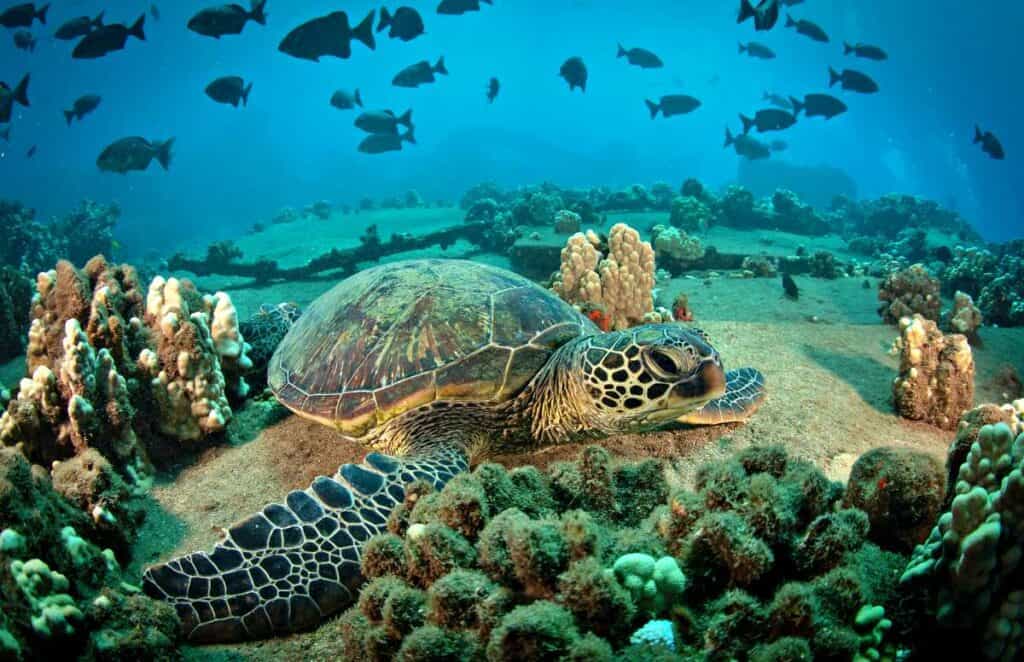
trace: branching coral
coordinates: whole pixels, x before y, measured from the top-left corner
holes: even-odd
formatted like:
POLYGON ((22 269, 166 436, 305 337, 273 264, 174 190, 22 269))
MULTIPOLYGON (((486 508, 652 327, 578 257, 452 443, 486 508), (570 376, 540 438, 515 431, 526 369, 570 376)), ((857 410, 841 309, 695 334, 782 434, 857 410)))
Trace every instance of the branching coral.
POLYGON ((927 541, 917 548, 901 579, 906 591, 921 597, 923 608, 915 622, 922 652, 973 650, 992 660, 1018 659, 1024 651, 1024 582, 1022 551, 1024 547, 1024 435, 1016 435, 1005 422, 983 427, 958 470, 954 497, 948 511, 942 514, 927 541))
POLYGON ((900 374, 893 384, 893 395, 896 411, 905 418, 923 421, 948 430, 954 429, 961 415, 973 406, 975 372, 973 354, 965 336, 959 334, 943 335, 934 322, 918 315, 900 320, 901 336, 897 343, 900 354, 900 374))
POLYGON ((64 242, 66 249, 60 253, 66 259, 74 263, 82 263, 99 254, 111 255, 114 247, 113 230, 120 217, 121 209, 116 203, 105 205, 89 199, 82 200, 77 208, 60 218, 52 220, 50 224, 51 231, 64 242))
POLYGON ((25 331, 29 322, 29 311, 32 289, 31 281, 13 267, 1 266, 0 271, 0 361, 6 361, 24 352, 25 331))
POLYGON ((622 329, 641 323, 645 314, 653 310, 653 291, 655 280, 654 251, 649 243, 641 241, 638 233, 627 225, 621 223, 612 227, 609 236, 609 251, 607 257, 602 257, 594 241, 581 233, 573 234, 562 251, 562 264, 552 288, 563 299, 573 304, 601 308, 609 318, 611 328, 622 329))
POLYGON ((802 202, 795 192, 784 189, 777 189, 772 197, 772 208, 775 214, 775 226, 780 230, 799 234, 816 235, 824 235, 830 231, 829 224, 819 217, 811 206, 802 202))
POLYGON ((581 223, 581 215, 573 211, 562 209, 555 214, 554 221, 554 228, 556 233, 561 234, 572 234, 580 231, 581 223))
POLYGON ((248 389, 242 376, 251 366, 230 297, 223 293, 202 297, 188 281, 155 279, 145 297, 132 267, 110 265, 97 256, 80 271, 62 260, 55 270, 38 274, 26 360, 31 376, 22 380, 20 390, 0 420, 0 441, 7 445, 21 444, 31 459, 48 464, 94 447, 135 480, 148 471, 148 456, 171 454, 181 440, 191 441, 220 430, 231 415, 228 396, 243 397, 248 389))
POLYGON ((987 323, 1007 326, 1015 326, 1024 324, 1024 258, 1013 255, 1004 255, 999 262, 997 275, 983 287, 978 297, 978 305, 987 323))
POLYGON ((929 320, 938 321, 940 312, 939 282, 933 277, 923 265, 915 264, 904 270, 891 273, 880 283, 878 298, 883 302, 879 309, 879 314, 887 324, 897 324, 901 319, 918 313, 929 320))

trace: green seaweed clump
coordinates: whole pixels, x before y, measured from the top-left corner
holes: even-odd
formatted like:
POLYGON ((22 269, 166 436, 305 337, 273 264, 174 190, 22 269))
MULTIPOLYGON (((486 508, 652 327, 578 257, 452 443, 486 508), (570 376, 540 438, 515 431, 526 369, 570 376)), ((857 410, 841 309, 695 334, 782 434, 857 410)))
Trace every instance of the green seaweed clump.
MULTIPOLYGON (((79 659, 101 661, 134 659, 177 660, 178 618, 172 606, 143 597, 138 588, 126 582, 112 548, 99 546, 111 540, 122 541, 130 540, 135 523, 127 517, 116 523, 130 532, 113 533, 114 523, 103 517, 104 507, 98 502, 91 517, 56 489, 47 471, 30 463, 18 449, 0 447, 0 645, 0 659, 42 659, 56 655, 65 660, 67 651, 79 651, 79 659)), ((104 493, 91 489, 110 476, 96 467, 96 471, 73 474, 82 479, 83 494, 104 493)), ((116 491, 120 486, 103 483, 116 491)), ((70 483, 65 485, 74 499, 70 483)))
POLYGON ((871 519, 863 510, 843 506, 843 486, 830 482, 812 463, 790 457, 779 447, 751 447, 731 458, 700 467, 693 490, 670 491, 661 462, 615 463, 602 447, 586 447, 577 462, 554 463, 544 473, 533 467, 509 470, 487 463, 454 479, 439 493, 415 486, 389 522, 390 532, 367 541, 361 569, 369 581, 358 604, 323 629, 322 644, 348 659, 451 660, 562 659, 623 660, 697 658, 750 660, 805 659, 844 660, 888 650, 892 621, 873 617, 889 613, 906 557, 870 542, 871 519))

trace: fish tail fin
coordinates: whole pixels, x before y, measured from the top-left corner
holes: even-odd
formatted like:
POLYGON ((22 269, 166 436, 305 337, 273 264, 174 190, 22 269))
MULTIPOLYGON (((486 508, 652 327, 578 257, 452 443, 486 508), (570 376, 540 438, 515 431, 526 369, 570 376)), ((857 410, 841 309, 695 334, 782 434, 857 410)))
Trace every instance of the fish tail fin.
POLYGON ((414 133, 414 127, 410 125, 405 133, 401 135, 401 140, 408 142, 412 144, 417 144, 414 133))
POLYGON ((351 36, 363 43, 371 50, 375 50, 375 40, 373 30, 373 26, 374 10, 371 9, 367 15, 356 27, 351 30, 351 36))
POLYGON ((23 106, 28 107, 30 104, 27 93, 28 87, 30 80, 30 74, 26 74, 17 85, 13 92, 13 97, 15 101, 23 106))
POLYGON ((105 10, 101 10, 97 15, 92 21, 92 25, 97 28, 103 26, 105 10))
POLYGON ((617 56, 615 57, 619 58, 623 57, 627 55, 626 51, 621 44, 620 42, 618 45, 617 43, 617 56))
POLYGON ((973 141, 974 145, 983 141, 983 134, 979 126, 975 124, 975 135, 973 141))
POLYGON ((849 55, 854 49, 849 43, 844 41, 843 43, 844 51, 844 55, 849 55))
POLYGON ((747 50, 747 46, 745 46, 742 42, 738 42, 738 53, 742 54, 743 53, 747 50))
POLYGON ((724 142, 723 147, 726 148, 735 143, 735 140, 729 128, 727 126, 725 129, 725 138, 724 142))
POLYGON ((482 0, 480 1, 493 6, 493 0, 482 0))
POLYGON ((35 16, 41 24, 46 24, 47 17, 47 13, 51 3, 47 3, 40 8, 36 11, 35 16))
POLYGON ((440 56, 433 68, 434 72, 439 74, 448 75, 448 71, 445 65, 444 56, 440 56))
POLYGON ((406 112, 397 118, 396 117, 396 122, 405 126, 411 129, 413 127, 412 122, 412 109, 408 109, 406 112))
POLYGON ((829 65, 829 72, 830 78, 829 87, 835 86, 833 85, 842 79, 842 76, 837 72, 829 65))
POLYGON ((75 110, 64 110, 63 113, 65 117, 67 125, 70 126, 73 118, 75 117, 75 110))
POLYGON ((362 101, 359 89, 357 88, 354 93, 354 101, 359 107, 363 107, 363 101, 362 101))
POLYGON ((800 101, 794 97, 790 96, 789 99, 793 107, 793 113, 795 118, 799 113, 799 112, 805 108, 805 104, 800 101))
POLYGON ((247 106, 248 98, 253 86, 253 82, 251 80, 248 85, 243 88, 241 95, 243 106, 247 106))
POLYGON ((585 92, 586 90, 586 82, 584 79, 579 85, 580 88, 582 92, 585 92))
POLYGON ((386 7, 381 7, 378 24, 376 30, 378 33, 388 28, 393 22, 393 17, 386 7))
POLYGON ((129 29, 128 34, 134 36, 140 40, 145 41, 146 37, 144 33, 144 24, 146 16, 144 12, 129 29))
POLYGON ((741 23, 751 17, 755 16, 755 12, 754 8, 749 0, 741 0, 740 7, 737 19, 737 23, 741 23))
POLYGON ((250 7, 249 18, 257 23, 261 25, 266 25, 267 15, 265 11, 266 0, 251 0, 250 7))
POLYGON ((787 12, 785 26, 783 27, 791 27, 796 26, 796 21, 794 21, 792 17, 787 12))
POLYGON ((650 113, 651 120, 656 117, 659 110, 659 105, 653 101, 649 100, 645 100, 645 103, 650 113))
POLYGON ((749 133, 750 129, 754 123, 754 120, 745 116, 740 112, 739 117, 743 125, 743 134, 745 135, 749 133))
POLYGON ((157 142, 155 146, 155 157, 162 166, 164 170, 168 170, 171 162, 172 156, 171 149, 176 138, 172 137, 161 143, 157 142))

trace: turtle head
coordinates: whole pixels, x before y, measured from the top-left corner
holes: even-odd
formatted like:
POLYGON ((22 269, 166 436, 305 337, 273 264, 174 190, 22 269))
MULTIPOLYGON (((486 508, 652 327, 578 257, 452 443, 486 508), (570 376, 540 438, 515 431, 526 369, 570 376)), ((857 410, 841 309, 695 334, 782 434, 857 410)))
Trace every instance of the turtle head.
POLYGON ((583 355, 582 370, 585 389, 597 417, 609 431, 632 431, 655 429, 726 394, 726 378, 721 359, 704 332, 674 324, 656 324, 595 336, 590 346, 583 355))
POLYGON ((549 413, 544 421, 534 417, 534 434, 553 439, 575 432, 586 434, 608 434, 654 430, 701 407, 726 393, 726 376, 719 355, 702 331, 677 324, 650 324, 626 330, 588 336, 563 349, 565 353, 539 396, 548 403, 542 410, 549 413))

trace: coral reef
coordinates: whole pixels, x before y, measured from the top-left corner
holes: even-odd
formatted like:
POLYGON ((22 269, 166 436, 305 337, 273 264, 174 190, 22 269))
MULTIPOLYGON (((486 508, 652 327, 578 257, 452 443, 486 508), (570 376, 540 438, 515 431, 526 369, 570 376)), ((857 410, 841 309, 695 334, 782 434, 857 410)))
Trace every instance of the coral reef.
POLYGON ((253 389, 262 389, 266 384, 266 373, 268 364, 277 346, 301 314, 300 308, 294 303, 285 302, 275 305, 262 304, 255 314, 239 324, 239 331, 249 346, 247 354, 253 366, 246 379, 253 389))
POLYGON ((971 246, 956 246, 953 250, 953 257, 942 273, 942 282, 947 294, 960 290, 968 293, 976 297, 986 284, 995 278, 999 260, 997 256, 988 250, 983 248, 971 246))
POLYGON ((610 317, 610 328, 623 329, 641 323, 645 314, 653 310, 654 264, 654 251, 650 243, 641 241, 638 233, 627 225, 620 223, 612 227, 609 235, 607 256, 602 256, 596 245, 596 235, 589 239, 587 235, 578 233, 570 237, 561 254, 561 267, 551 288, 562 298, 572 304, 599 308, 610 317))
POLYGON ((980 654, 985 660, 1018 660, 1024 652, 1024 560, 1020 551, 1024 545, 1024 436, 1017 435, 1005 422, 982 427, 958 469, 954 497, 948 510, 941 515, 926 542, 916 549, 901 579, 903 591, 917 598, 919 613, 908 622, 915 627, 915 649, 923 656, 955 657, 961 653, 980 654))
POLYGON ((964 239, 976 240, 980 238, 970 225, 955 212, 941 207, 936 202, 909 195, 889 194, 874 200, 861 202, 847 218, 850 230, 855 233, 876 236, 895 237, 908 228, 919 228, 944 231, 958 234, 964 239))
POLYGON ((688 195, 674 197, 671 201, 669 223, 673 226, 689 233, 704 232, 710 227, 713 217, 711 209, 697 197, 688 195))
POLYGON ((332 206, 330 202, 325 200, 319 200, 305 207, 304 214, 308 216, 313 216, 321 220, 329 220, 332 210, 332 206))
POLYGON ((64 260, 54 270, 39 273, 32 305, 27 354, 28 375, 0 420, 0 443, 21 446, 32 460, 46 464, 95 448, 135 482, 149 471, 150 457, 165 458, 174 454, 186 443, 220 431, 232 414, 228 398, 243 398, 249 389, 242 375, 252 366, 230 297, 223 292, 204 297, 187 281, 156 277, 145 295, 133 267, 110 265, 99 255, 79 270, 64 260))
POLYGON ((902 318, 918 314, 929 320, 939 321, 941 303, 939 293, 939 282, 927 270, 923 265, 915 264, 904 270, 889 274, 879 285, 878 299, 883 302, 879 309, 879 314, 887 324, 898 324, 902 318))
POLYGON ((949 327, 953 332, 965 335, 970 343, 977 345, 980 339, 978 333, 982 323, 982 314, 979 308, 975 305, 970 295, 958 290, 954 296, 954 303, 949 318, 949 327))
POLYGON ((178 621, 173 608, 140 595, 138 588, 125 583, 113 550, 101 548, 103 536, 98 523, 55 491, 44 468, 31 465, 17 449, 0 448, 0 585, 0 601, 4 606, 0 619, 0 655, 5 659, 43 659, 57 655, 57 660, 76 650, 84 660, 109 661, 131 659, 176 660, 178 621))
POLYGON ((917 314, 900 320, 901 337, 896 343, 900 358, 899 377, 893 382, 893 397, 896 412, 905 418, 922 421, 944 429, 953 430, 962 414, 973 406, 975 372, 973 354, 965 336, 958 334, 944 335, 933 321, 917 314))
POLYGON ((661 225, 655 225, 651 231, 651 242, 657 259, 663 259, 670 272, 675 273, 685 268, 687 264, 698 261, 704 256, 705 250, 699 238, 689 235, 678 228, 661 225))
POLYGON ((1013 326, 1024 324, 1024 259, 1016 255, 1004 255, 1000 260, 998 266, 998 274, 984 286, 978 296, 977 302, 986 322, 994 325, 1013 326))
MULTIPOLYGON (((844 659, 881 650, 892 622, 884 617, 896 598, 893 583, 907 559, 867 540, 871 523, 864 511, 840 507, 843 490, 807 462, 791 458, 779 447, 750 447, 731 458, 702 466, 695 489, 671 493, 659 461, 614 465, 603 448, 588 447, 577 462, 556 462, 543 474, 531 466, 510 470, 488 463, 452 480, 440 493, 419 488, 389 520, 389 533, 368 540, 361 569, 370 582, 362 591, 360 602, 328 627, 324 640, 335 642, 333 653, 347 658, 423 660, 441 654, 447 659, 747 659, 844 659)), ((911 479, 911 474, 893 474, 893 480, 911 479)))
POLYGON ((20 202, 0 199, 0 236, 4 237, 0 249, 0 264, 13 267, 25 275, 30 277, 53 264, 66 249, 66 244, 52 234, 49 228, 35 220, 35 210, 24 207, 20 202))
POLYGON ((746 256, 741 265, 741 271, 748 272, 753 277, 757 277, 772 278, 776 277, 778 272, 775 263, 767 257, 763 256, 746 256))
POLYGON ((514 223, 520 225, 541 225, 545 226, 550 224, 559 210, 564 209, 565 205, 561 197, 557 192, 542 188, 542 189, 525 191, 510 207, 514 223))
MULTIPOLYGON (((121 215, 120 207, 115 203, 106 205, 87 199, 80 202, 77 208, 60 218, 51 220, 50 231, 61 240, 63 246, 58 255, 74 263, 84 263, 95 255, 113 255, 114 248, 113 229, 121 215)), ((54 260, 48 263, 53 264, 54 260)))
POLYGON ((0 362, 6 361, 24 352, 25 338, 24 331, 29 325, 29 312, 32 290, 32 282, 20 272, 12 267, 2 266, 0 270, 0 362))
POLYGON ((562 209, 555 214, 554 219, 554 229, 557 234, 573 234, 580 231, 582 218, 580 214, 566 209, 562 209))
POLYGON ((829 224, 818 216, 812 207, 800 201, 799 197, 791 191, 784 189, 777 189, 771 199, 772 209, 775 215, 774 220, 775 227, 783 231, 808 235, 824 235, 831 231, 829 224))
POLYGON ((821 250, 816 252, 809 258, 809 272, 811 276, 826 279, 837 279, 842 273, 840 267, 833 254, 829 251, 821 250))

